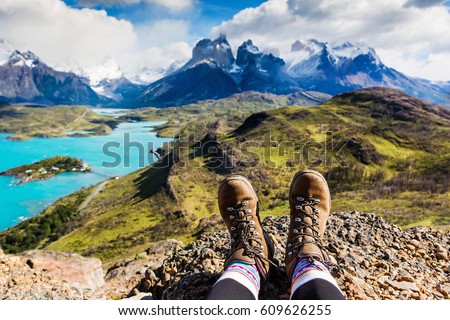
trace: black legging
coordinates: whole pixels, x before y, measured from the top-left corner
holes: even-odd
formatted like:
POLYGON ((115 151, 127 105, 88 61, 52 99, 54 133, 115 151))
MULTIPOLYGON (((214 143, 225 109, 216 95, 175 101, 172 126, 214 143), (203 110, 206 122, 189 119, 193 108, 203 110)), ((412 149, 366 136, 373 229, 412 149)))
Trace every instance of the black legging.
MULTIPOLYGON (((320 279, 313 279, 296 289, 296 290, 292 296, 292 300, 346 300, 338 288, 326 280, 320 279)), ((208 297, 208 300, 255 300, 255 298, 251 291, 237 281, 232 279, 225 279, 218 282, 212 289, 208 297)))

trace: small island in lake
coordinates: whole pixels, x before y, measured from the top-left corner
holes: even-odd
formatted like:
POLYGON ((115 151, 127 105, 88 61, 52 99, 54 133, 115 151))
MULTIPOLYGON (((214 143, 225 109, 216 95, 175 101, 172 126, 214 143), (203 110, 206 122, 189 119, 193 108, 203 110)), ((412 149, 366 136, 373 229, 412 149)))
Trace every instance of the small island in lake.
POLYGON ((0 176, 12 176, 19 179, 18 184, 20 184, 36 180, 44 180, 56 175, 66 172, 91 172, 91 170, 87 164, 82 160, 76 158, 64 156, 58 156, 46 159, 31 164, 19 166, 0 173, 0 176))

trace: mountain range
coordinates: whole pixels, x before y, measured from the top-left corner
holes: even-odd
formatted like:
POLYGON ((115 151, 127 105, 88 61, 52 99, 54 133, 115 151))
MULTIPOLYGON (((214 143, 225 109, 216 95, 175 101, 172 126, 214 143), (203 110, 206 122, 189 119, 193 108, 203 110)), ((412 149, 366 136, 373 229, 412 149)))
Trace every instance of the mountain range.
POLYGON ((0 66, 0 101, 4 101, 14 103, 28 103, 48 105, 59 104, 77 105, 75 104, 96 105, 107 101, 106 99, 96 94, 92 88, 80 77, 72 73, 57 71, 50 67, 41 60, 33 53, 29 51, 23 53, 16 50, 10 56, 7 62, 0 66))
POLYGON ((354 90, 370 87, 386 87, 400 90, 408 94, 439 104, 449 104, 450 82, 433 83, 427 80, 410 77, 398 71, 383 64, 374 49, 361 44, 348 42, 341 44, 331 45, 315 40, 303 41, 297 41, 293 44, 290 52, 282 55, 286 62, 288 73, 297 81, 298 85, 307 90, 318 90, 333 95, 354 90))
POLYGON ((177 64, 172 65, 168 70, 143 68, 140 73, 129 80, 125 76, 119 66, 110 57, 101 64, 87 69, 74 66, 68 67, 50 67, 30 51, 23 53, 13 49, 12 44, 0 39, 0 100, 11 103, 68 104, 82 104, 132 108, 152 106, 163 107, 184 105, 204 100, 224 98, 240 92, 251 91, 276 94, 288 94, 296 92, 320 92, 333 95, 358 89, 377 86, 397 89, 435 104, 450 106, 450 82, 433 82, 408 76, 384 65, 374 49, 359 43, 329 44, 315 40, 297 41, 292 45, 291 51, 278 56, 261 50, 248 39, 237 50, 236 58, 226 36, 222 34, 214 40, 206 39, 199 41, 193 49, 192 58, 179 68, 177 64), (162 77, 149 84, 144 82, 162 77))

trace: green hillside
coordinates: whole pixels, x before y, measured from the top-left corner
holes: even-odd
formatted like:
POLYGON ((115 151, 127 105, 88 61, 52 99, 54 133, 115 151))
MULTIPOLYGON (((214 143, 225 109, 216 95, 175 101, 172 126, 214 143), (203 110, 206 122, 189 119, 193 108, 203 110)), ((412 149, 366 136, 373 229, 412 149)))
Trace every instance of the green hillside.
POLYGON ((208 100, 183 106, 158 109, 159 108, 145 108, 133 110, 129 110, 126 115, 119 119, 126 121, 132 120, 147 121, 166 121, 166 123, 157 129, 159 136, 168 137, 174 137, 180 130, 184 126, 191 121, 195 121, 199 118, 204 119, 208 117, 212 120, 226 118, 228 123, 234 127, 238 126, 250 113, 276 109, 281 107, 294 105, 309 106, 314 106, 323 101, 327 100, 332 97, 322 93, 313 93, 315 92, 304 93, 300 92, 287 95, 277 95, 273 94, 248 91, 243 93, 236 94, 229 97, 217 100, 208 100))
MULTIPOLYGON (((54 250, 76 252, 101 258, 108 264, 140 252, 152 242, 168 238, 190 241, 201 228, 213 226, 218 219, 209 218, 218 213, 216 202, 217 185, 225 176, 232 173, 245 175, 252 181, 260 199, 262 216, 288 214, 288 188, 293 175, 298 169, 313 168, 324 173, 329 182, 333 198, 332 211, 359 211, 374 212, 401 226, 432 225, 447 230, 450 225, 449 169, 450 165, 450 113, 394 90, 382 89, 368 89, 338 96, 320 106, 308 108, 293 106, 253 114, 237 125, 233 115, 217 117, 212 113, 200 114, 176 133, 180 141, 164 148, 161 161, 149 167, 109 182, 103 191, 92 200, 88 206, 75 215, 69 227, 54 242, 49 236, 35 245, 54 250)), ((0 248, 6 243, 13 248, 18 233, 24 234, 28 231, 20 226, 0 234, 0 248)), ((73 205, 80 202, 80 193, 59 201, 73 205)), ((53 215, 58 205, 48 208, 42 216, 53 215)))
POLYGON ((87 107, 79 106, 55 106, 43 108, 39 107, 5 105, 0 107, 0 132, 15 134, 10 139, 19 140, 28 139, 32 137, 57 137, 66 136, 66 132, 72 131, 77 132, 89 132, 85 134, 106 134, 111 132, 111 129, 117 125, 117 121, 112 121, 111 118, 100 115, 94 112, 87 107))

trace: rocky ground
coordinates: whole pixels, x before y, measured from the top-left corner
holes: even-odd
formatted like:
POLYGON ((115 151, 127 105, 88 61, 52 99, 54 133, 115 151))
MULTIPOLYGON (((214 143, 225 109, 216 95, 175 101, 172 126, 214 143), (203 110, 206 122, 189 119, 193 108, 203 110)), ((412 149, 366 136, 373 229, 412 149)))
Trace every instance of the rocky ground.
MULTIPOLYGON (((223 262, 228 250, 229 237, 218 217, 214 216, 201 222, 201 233, 198 240, 186 246, 175 240, 170 240, 155 244, 133 259, 124 260, 107 270, 103 281, 100 260, 70 254, 41 251, 33 251, 16 256, 4 255, 0 250, 0 299, 118 299, 128 297, 136 299, 204 299, 223 270, 223 262)), ((341 288, 348 299, 450 299, 450 265, 449 260, 450 232, 423 228, 416 228, 404 231, 371 214, 353 212, 349 213, 336 213, 331 216, 325 236, 325 243, 331 253, 333 262, 331 270, 341 288)), ((279 266, 271 270, 269 281, 262 285, 260 299, 288 299, 289 284, 284 271, 284 249, 289 222, 289 217, 267 217, 262 224, 270 235, 276 247, 275 263, 279 266)))
MULTIPOLYGON (((404 231, 371 214, 353 213, 336 213, 330 218, 325 238, 325 242, 332 256, 333 261, 332 272, 348 299, 450 299, 450 266, 449 261, 450 233, 426 228, 416 228, 404 231)), ((155 299, 204 299, 222 271, 224 258, 228 250, 229 240, 227 232, 221 231, 204 234, 195 242, 177 251, 157 269, 150 268, 145 271, 145 276, 129 294, 134 295, 148 291, 155 299)), ((263 285, 260 295, 260 299, 287 299, 289 287, 283 264, 286 236, 289 224, 289 217, 267 217, 263 223, 264 228, 268 231, 276 247, 275 263, 280 266, 271 270, 269 281, 263 285)))
POLYGON ((76 254, 63 253, 48 251, 29 251, 23 254, 15 256, 11 255, 5 255, 0 249, 0 299, 18 299, 22 300, 29 299, 37 300, 64 299, 87 299, 91 298, 96 290, 104 284, 102 265, 100 259, 90 258, 85 258, 76 254))

